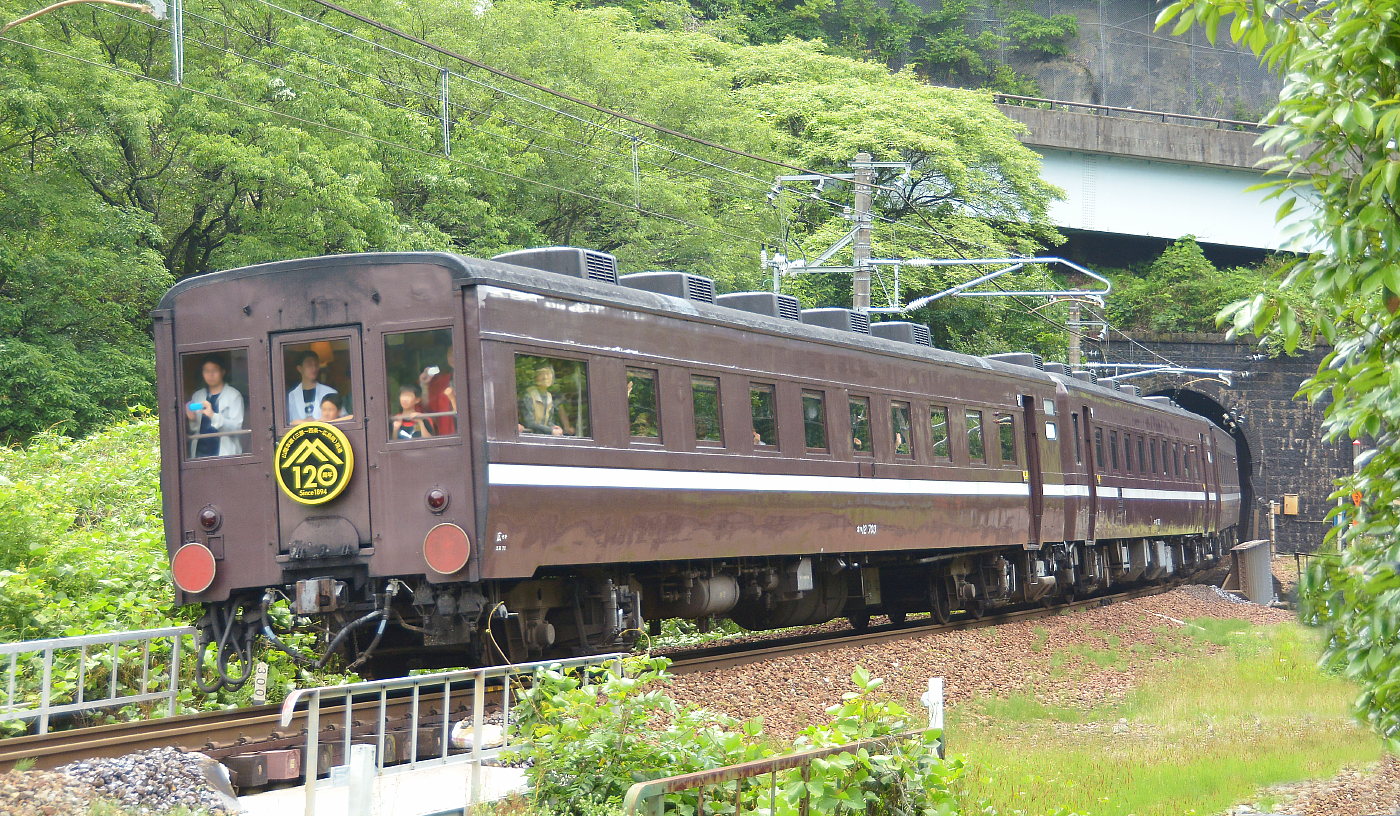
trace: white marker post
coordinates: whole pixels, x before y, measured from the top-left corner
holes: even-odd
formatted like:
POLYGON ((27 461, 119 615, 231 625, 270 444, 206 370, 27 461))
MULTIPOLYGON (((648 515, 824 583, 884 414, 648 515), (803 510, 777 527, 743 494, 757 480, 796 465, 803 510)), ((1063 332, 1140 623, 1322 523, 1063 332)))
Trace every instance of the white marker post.
MULTIPOLYGON (((944 681, 942 677, 929 678, 927 691, 920 699, 922 704, 929 708, 929 728, 944 729, 944 681)), ((946 739, 943 734, 940 734, 937 751, 940 759, 945 756, 946 739)))
POLYGON ((374 800, 373 791, 376 773, 376 747, 372 745, 352 744, 347 764, 349 769, 348 816, 370 816, 374 800))

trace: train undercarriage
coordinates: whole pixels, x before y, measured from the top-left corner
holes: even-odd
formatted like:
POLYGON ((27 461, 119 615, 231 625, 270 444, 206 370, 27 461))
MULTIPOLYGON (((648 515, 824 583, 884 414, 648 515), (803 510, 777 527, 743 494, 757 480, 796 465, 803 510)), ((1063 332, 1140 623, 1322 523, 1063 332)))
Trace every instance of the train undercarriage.
POLYGON ((260 636, 307 667, 321 667, 340 656, 344 666, 369 676, 398 676, 412 669, 527 661, 630 648, 647 627, 656 632, 662 619, 681 618, 708 624, 727 617, 745 629, 766 630, 817 624, 845 616, 856 629, 866 628, 877 615, 898 623, 919 612, 945 623, 959 611, 976 618, 1003 607, 1062 604, 1119 586, 1172 580, 1214 565, 1234 542, 1232 530, 1217 535, 1049 544, 1037 549, 962 550, 692 561, 581 568, 521 581, 435 584, 415 579, 370 581, 351 566, 297 579, 286 587, 207 606, 200 624, 202 652, 214 651, 196 680, 205 689, 240 687, 250 677, 254 644, 260 636))

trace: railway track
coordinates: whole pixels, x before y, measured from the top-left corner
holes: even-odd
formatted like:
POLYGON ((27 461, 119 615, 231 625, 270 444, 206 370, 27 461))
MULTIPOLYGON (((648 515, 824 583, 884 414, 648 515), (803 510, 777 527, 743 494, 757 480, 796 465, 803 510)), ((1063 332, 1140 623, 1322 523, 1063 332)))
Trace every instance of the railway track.
MULTIPOLYGON (((280 706, 270 705, 228 711, 206 712, 0 740, 0 772, 7 771, 22 760, 33 760, 36 769, 49 769, 85 758, 118 756, 153 748, 168 746, 202 752, 227 763, 231 757, 259 752, 299 750, 305 743, 305 713, 299 710, 288 727, 280 725, 280 706)), ((1139 588, 1046 608, 1019 609, 980 618, 964 617, 942 624, 924 621, 878 627, 865 631, 837 631, 716 645, 704 648, 672 651, 664 655, 672 660, 671 672, 679 674, 713 671, 782 656, 907 639, 947 631, 980 628, 1052 616, 1166 592, 1176 587, 1176 583, 1139 588)), ((338 763, 345 714, 343 706, 324 706, 321 712, 323 756, 316 763, 322 770, 338 763)), ((442 717, 440 692, 419 694, 418 703, 424 721, 442 717)), ((353 736, 360 736, 354 725, 373 720, 379 703, 373 700, 356 703, 351 714, 353 736)), ((454 720, 470 717, 469 695, 456 696, 449 716, 454 720)), ((409 700, 390 700, 390 721, 407 722, 409 700)), ((419 758, 438 756, 436 748, 419 733, 419 758)))

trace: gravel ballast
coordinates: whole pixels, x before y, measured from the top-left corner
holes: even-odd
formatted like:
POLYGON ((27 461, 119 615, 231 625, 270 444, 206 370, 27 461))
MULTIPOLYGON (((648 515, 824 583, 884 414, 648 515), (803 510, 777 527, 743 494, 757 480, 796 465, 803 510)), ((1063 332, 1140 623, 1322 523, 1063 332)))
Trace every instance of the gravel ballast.
POLYGON ((182 808, 218 816, 230 816, 240 811, 221 765, 203 754, 183 752, 172 748, 160 748, 117 757, 78 761, 51 771, 25 771, 0 774, 0 814, 7 816, 87 816, 94 802, 103 801, 137 814, 156 816, 182 808))
MULTIPOLYGON (((981 696, 1002 696, 1027 690, 1056 695, 1054 703, 1088 706, 1131 690, 1137 669, 1090 668, 1090 676, 1068 685, 1050 682, 1051 664, 1042 650, 1081 646, 1094 649, 1127 649, 1137 644, 1153 645, 1161 629, 1189 625, 1184 622, 1197 617, 1236 618, 1260 625, 1295 619, 1291 611, 1228 600, 1213 586, 1186 586, 1167 593, 1051 617, 979 629, 937 633, 911 639, 790 656, 723 670, 684 675, 675 679, 669 692, 678 700, 743 718, 763 716, 766 733, 787 740, 808 724, 826 721, 825 709, 839 701, 841 694, 853 690, 849 677, 857 664, 886 681, 885 691, 912 702, 926 689, 929 677, 944 677, 945 699, 950 706, 981 696)), ((1147 661, 1171 659, 1148 651, 1147 661)))

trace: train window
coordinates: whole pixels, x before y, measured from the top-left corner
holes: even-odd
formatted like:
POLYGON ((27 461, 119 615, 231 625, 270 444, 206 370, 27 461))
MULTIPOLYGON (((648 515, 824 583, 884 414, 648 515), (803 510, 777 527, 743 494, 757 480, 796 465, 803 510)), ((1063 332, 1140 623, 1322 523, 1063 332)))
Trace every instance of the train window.
POLYGON ((1050 421, 1045 421, 1045 436, 1047 440, 1054 441, 1058 439, 1057 423, 1050 421))
POLYGON ((1173 475, 1179 479, 1181 476, 1181 467, 1179 443, 1172 442, 1171 460, 1173 475))
POLYGON ((189 459, 232 456, 251 452, 251 431, 246 428, 245 412, 248 387, 247 351, 243 348, 222 351, 181 354, 181 370, 184 400, 181 407, 186 435, 185 456, 189 459))
POLYGON ((912 456, 911 427, 910 419, 911 413, 910 403, 902 401, 891 401, 891 425, 893 434, 894 454, 904 456, 912 456))
POLYGON ((871 449, 869 398, 865 397, 849 397, 849 406, 852 443, 855 453, 859 455, 870 455, 871 449))
POLYGON ((753 440, 754 446, 765 447, 776 447, 778 442, 775 407, 775 386, 770 384, 751 384, 750 394, 753 440))
POLYGON ((999 445, 1000 459, 1001 465, 1017 465, 1017 459, 1015 425, 1015 418, 1012 414, 997 413, 996 418, 999 445))
POLYGON ((1148 441, 1148 450, 1150 455, 1151 473, 1154 474, 1158 473, 1158 456, 1157 441, 1155 438, 1148 441))
POLYGON ((1164 438, 1160 442, 1161 460, 1162 468, 1161 473, 1166 476, 1171 476, 1171 462, 1170 458, 1171 454, 1168 443, 1164 438))
POLYGON ((1188 446, 1185 448, 1184 465, 1184 473, 1186 478, 1192 478, 1192 460, 1195 455, 1195 446, 1188 446))
POLYGON ((715 443, 722 444, 722 430, 720 406, 720 383, 718 378, 702 376, 692 376, 691 380, 696 442, 702 443, 715 443))
POLYGON ((1111 470, 1115 472, 1119 471, 1119 435, 1117 431, 1110 431, 1110 443, 1109 447, 1111 470))
POLYGON ((1102 428, 1094 428, 1095 452, 1095 457, 1098 470, 1103 471, 1106 467, 1103 432, 1102 428))
POLYGON ((1133 439, 1131 435, 1125 433, 1123 438, 1124 448, 1124 471, 1130 473, 1134 470, 1133 461, 1133 439))
POLYGON ((456 434, 457 403, 452 368, 452 329, 429 330, 389 334, 384 335, 385 353, 387 427, 390 441, 456 434))
POLYGON ((581 361, 524 354, 515 354, 515 376, 519 429, 521 433, 585 438, 590 436, 589 427, 590 414, 587 364, 581 361))
POLYGON ((983 415, 981 411, 965 409, 969 458, 970 462, 986 462, 986 453, 982 427, 983 415))
POLYGON ((1145 440, 1140 435, 1137 439, 1137 453, 1138 471, 1141 473, 1148 473, 1146 453, 1145 440))
POLYGON ((1082 441, 1080 432, 1079 415, 1076 411, 1071 413, 1072 424, 1073 446, 1076 464, 1082 464, 1082 441))
POLYGON ((327 397, 334 397, 333 402, 340 402, 332 409, 336 419, 351 419, 356 411, 352 396, 354 392, 352 379, 349 342, 347 337, 286 344, 282 347, 284 383, 290 386, 286 399, 286 423, 293 424, 326 419, 327 397))
POLYGON ((932 447, 932 455, 936 458, 948 459, 950 455, 949 443, 948 408, 941 406, 932 406, 930 410, 930 424, 932 447))
POLYGON ((657 395, 657 372, 653 370, 628 368, 626 372, 627 380, 628 416, 631 436, 636 439, 658 441, 661 435, 657 395))
POLYGON ((828 450, 824 396, 823 392, 803 390, 802 395, 802 410, 803 414, 805 447, 809 452, 824 452, 828 450))

